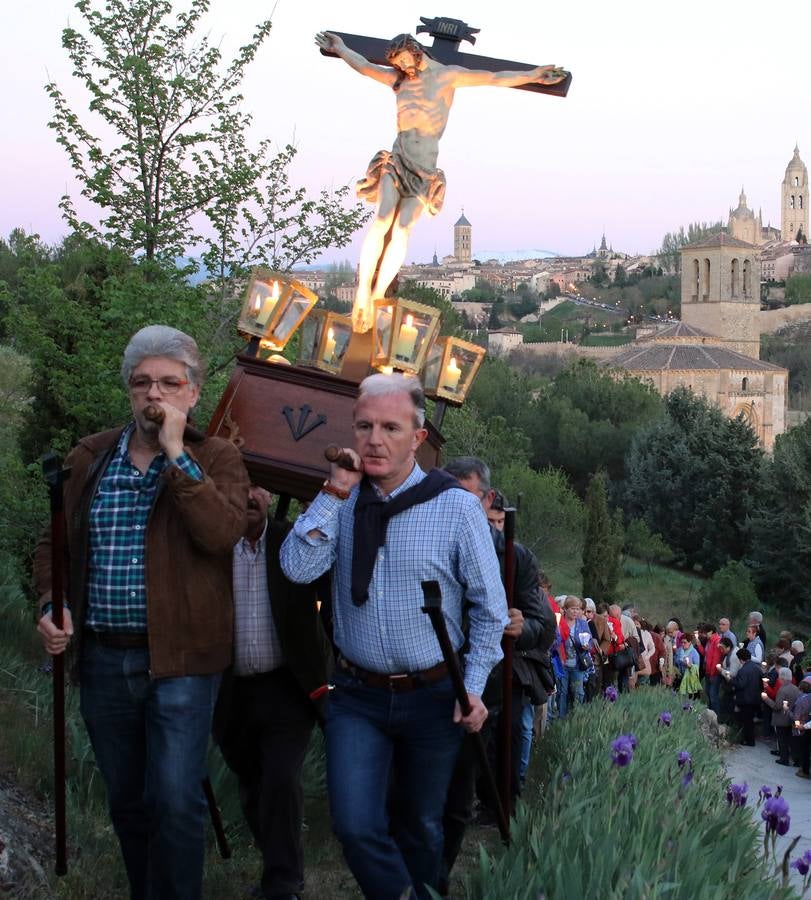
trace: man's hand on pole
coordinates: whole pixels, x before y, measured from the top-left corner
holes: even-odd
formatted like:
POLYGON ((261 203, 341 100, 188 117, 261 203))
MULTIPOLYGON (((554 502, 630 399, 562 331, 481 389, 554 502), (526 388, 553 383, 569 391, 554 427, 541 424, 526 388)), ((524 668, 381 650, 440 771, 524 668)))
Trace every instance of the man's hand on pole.
POLYGON ((46 613, 40 618, 37 629, 42 637, 45 650, 51 656, 62 654, 68 645, 73 635, 73 629, 71 612, 66 606, 63 610, 63 628, 59 629, 53 624, 51 612, 46 613))
POLYGON ((488 711, 481 698, 477 695, 468 693, 468 698, 471 708, 470 712, 467 716, 463 716, 458 701, 455 703, 453 722, 462 724, 466 731, 473 733, 480 731, 484 723, 488 716, 488 711))
POLYGON ((521 635, 524 623, 524 618, 520 609, 515 608, 511 608, 507 611, 511 622, 504 628, 504 635, 517 640, 521 635))

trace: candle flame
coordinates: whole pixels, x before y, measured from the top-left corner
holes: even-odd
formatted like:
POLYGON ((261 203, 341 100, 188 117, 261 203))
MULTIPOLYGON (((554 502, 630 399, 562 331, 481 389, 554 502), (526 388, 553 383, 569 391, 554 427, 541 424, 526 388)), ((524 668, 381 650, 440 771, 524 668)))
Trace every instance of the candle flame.
POLYGON ((259 294, 257 293, 255 298, 254 305, 254 312, 257 313, 261 310, 261 299, 259 294))
POLYGON ((280 290, 278 281, 274 281, 272 286, 271 293, 271 299, 275 301, 279 299, 280 290))
POLYGON ((451 357, 450 359, 449 366, 450 369, 458 370, 458 367, 457 362, 455 357, 451 357))
POLYGON ((334 340, 334 330, 331 326, 328 330, 327 337, 328 335, 328 340, 334 340))
POLYGON ((406 318, 406 325, 409 327, 413 327, 413 315, 407 313, 406 318))

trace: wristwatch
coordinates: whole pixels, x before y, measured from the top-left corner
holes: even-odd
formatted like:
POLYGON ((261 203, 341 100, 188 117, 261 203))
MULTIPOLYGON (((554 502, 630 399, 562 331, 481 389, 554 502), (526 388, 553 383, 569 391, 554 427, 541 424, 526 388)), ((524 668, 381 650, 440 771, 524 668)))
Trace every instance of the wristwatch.
POLYGON ((335 496, 341 500, 347 500, 350 494, 350 490, 342 489, 334 485, 327 478, 321 487, 321 491, 335 496))

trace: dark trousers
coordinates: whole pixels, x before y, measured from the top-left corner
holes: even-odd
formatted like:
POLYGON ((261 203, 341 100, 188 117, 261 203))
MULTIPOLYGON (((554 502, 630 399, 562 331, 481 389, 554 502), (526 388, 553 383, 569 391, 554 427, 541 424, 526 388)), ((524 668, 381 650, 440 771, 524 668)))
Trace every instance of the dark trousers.
POLYGON ((795 757, 795 762, 805 774, 811 774, 811 732, 803 730, 800 734, 792 736, 792 745, 795 757))
POLYGON ((778 750, 778 758, 780 762, 788 764, 789 760, 791 741, 791 726, 775 726, 778 750))
POLYGON ((265 896, 299 893, 304 883, 302 840, 303 792, 301 782, 301 771, 316 717, 314 708, 289 669, 285 666, 272 672, 252 677, 235 677, 227 728, 220 744, 225 761, 238 777, 243 813, 263 859, 262 888, 265 896))
POLYGON ((759 705, 739 704, 737 714, 738 721, 742 730, 742 743, 746 745, 754 745, 755 739, 754 718, 759 709, 759 705))

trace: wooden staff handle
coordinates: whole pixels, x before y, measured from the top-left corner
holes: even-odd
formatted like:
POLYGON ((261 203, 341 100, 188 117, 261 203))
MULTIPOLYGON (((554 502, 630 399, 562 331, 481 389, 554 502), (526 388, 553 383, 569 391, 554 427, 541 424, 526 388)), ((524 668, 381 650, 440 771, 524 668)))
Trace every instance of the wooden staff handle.
POLYGON ((324 449, 324 455, 327 461, 349 471, 357 471, 355 461, 353 457, 337 444, 331 443, 324 449))
MULTIPOLYGON (((146 419, 160 425, 164 422, 165 415, 164 411, 159 407, 149 403, 143 410, 143 414, 146 419)), ((205 435, 191 425, 187 423, 185 427, 184 436, 196 441, 200 441, 204 439, 205 435)))

